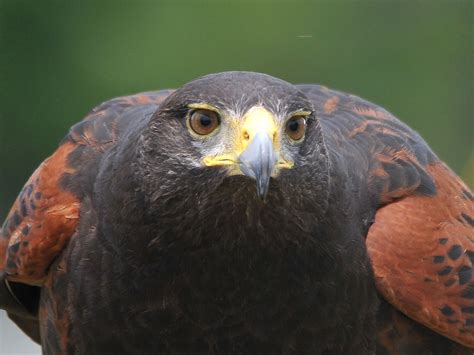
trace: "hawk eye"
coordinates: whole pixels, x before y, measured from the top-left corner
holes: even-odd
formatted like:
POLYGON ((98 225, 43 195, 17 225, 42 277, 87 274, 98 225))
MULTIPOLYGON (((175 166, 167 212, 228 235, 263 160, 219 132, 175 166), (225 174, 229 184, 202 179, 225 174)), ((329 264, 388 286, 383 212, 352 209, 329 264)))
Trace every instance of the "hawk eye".
POLYGON ((202 109, 198 109, 193 111, 189 117, 188 122, 189 126, 193 132, 199 135, 205 136, 210 134, 217 129, 220 124, 220 120, 218 114, 214 111, 202 109))
POLYGON ((286 133, 289 138, 294 141, 301 141, 304 136, 306 128, 306 120, 304 117, 300 116, 296 116, 289 119, 286 124, 286 133))

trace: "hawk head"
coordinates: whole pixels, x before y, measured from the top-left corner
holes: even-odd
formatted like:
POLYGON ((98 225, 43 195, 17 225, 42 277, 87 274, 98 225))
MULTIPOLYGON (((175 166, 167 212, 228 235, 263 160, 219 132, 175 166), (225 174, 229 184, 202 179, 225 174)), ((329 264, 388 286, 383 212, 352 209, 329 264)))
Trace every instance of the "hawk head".
POLYGON ((326 200, 329 187, 327 151, 323 141, 321 127, 317 118, 317 109, 297 87, 285 81, 263 74, 251 72, 225 72, 201 77, 185 85, 171 94, 154 114, 143 136, 142 157, 147 170, 146 175, 158 177, 150 191, 159 200, 173 195, 188 198, 205 195, 220 199, 242 199, 256 203, 286 200, 303 204, 308 201, 321 203, 326 200))

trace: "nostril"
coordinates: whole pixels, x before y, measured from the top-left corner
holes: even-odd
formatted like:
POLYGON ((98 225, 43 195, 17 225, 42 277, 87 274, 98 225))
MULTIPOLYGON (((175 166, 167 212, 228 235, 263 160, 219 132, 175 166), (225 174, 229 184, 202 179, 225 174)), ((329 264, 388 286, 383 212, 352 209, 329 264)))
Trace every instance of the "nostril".
POLYGON ((243 136, 244 140, 248 141, 250 137, 248 133, 248 132, 245 131, 243 134, 243 136))

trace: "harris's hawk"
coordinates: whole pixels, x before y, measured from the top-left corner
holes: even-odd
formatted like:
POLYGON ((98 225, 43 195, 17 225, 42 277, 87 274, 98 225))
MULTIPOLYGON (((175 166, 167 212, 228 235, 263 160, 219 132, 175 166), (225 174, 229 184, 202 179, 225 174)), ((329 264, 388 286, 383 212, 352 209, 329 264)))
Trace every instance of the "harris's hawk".
POLYGON ((42 163, 27 182, 2 227, 0 241, 1 278, 0 305, 23 330, 41 344, 45 354, 373 354, 470 354, 474 345, 474 234, 473 193, 430 149, 420 136, 384 109, 355 96, 314 85, 294 85, 267 75, 248 72, 227 72, 200 77, 177 90, 151 92, 109 100, 96 108, 82 121, 73 126, 54 154, 42 163))

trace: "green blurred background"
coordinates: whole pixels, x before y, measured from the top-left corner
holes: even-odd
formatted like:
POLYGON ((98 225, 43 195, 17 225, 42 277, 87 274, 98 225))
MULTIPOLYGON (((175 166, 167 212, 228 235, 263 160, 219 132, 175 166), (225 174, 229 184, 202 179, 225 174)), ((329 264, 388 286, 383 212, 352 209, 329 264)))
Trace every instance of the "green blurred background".
POLYGON ((420 132, 439 156, 473 186, 473 124, 472 1, 209 1, 43 1, 0 0, 0 219, 5 215, 16 194, 36 166, 53 151, 70 126, 97 104, 112 97, 142 91, 179 86, 196 77, 207 73, 228 70, 248 70, 265 72, 295 83, 319 83, 356 94, 382 105, 420 132))
MULTIPOLYGON (((218 1, 98 1, 0 0, 0 220, 4 217, 21 186, 39 163, 52 152, 72 124, 80 119, 96 104, 115 96, 155 89, 177 87, 202 74, 227 70, 248 70, 265 72, 295 83, 319 83, 364 97, 385 107, 420 132, 439 156, 443 159, 473 187, 474 181, 473 129, 473 1, 218 1)), ((18 333, 0 313, 0 353, 38 353, 39 349, 18 333)))

